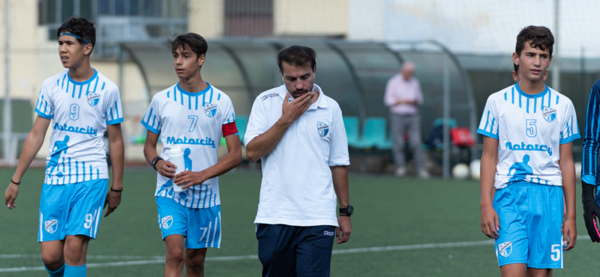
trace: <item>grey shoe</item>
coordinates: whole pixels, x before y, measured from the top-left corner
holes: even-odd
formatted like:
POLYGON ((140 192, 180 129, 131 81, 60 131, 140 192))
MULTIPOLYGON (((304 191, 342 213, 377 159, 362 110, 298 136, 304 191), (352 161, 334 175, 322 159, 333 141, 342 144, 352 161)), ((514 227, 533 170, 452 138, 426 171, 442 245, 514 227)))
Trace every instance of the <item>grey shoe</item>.
POLYGON ((428 179, 430 178, 430 174, 424 169, 423 169, 419 171, 418 176, 423 179, 428 179))
POLYGON ((406 169, 403 167, 399 168, 397 168, 395 172, 395 175, 399 177, 402 177, 406 175, 406 169))

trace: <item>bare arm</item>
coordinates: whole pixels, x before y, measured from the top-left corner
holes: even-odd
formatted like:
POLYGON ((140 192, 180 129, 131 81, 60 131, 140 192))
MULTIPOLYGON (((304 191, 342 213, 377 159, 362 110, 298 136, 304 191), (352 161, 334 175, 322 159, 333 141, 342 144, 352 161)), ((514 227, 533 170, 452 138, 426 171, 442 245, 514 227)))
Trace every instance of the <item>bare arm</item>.
POLYGON ((121 190, 123 186, 124 157, 124 143, 120 124, 115 124, 113 125, 108 125, 107 128, 108 130, 109 148, 112 165, 113 177, 113 181, 112 188, 116 190, 121 190))
POLYGON ((282 115, 278 121, 267 131, 251 140, 246 147, 247 156, 250 161, 254 162, 270 153, 276 146, 292 123, 297 119, 309 108, 312 103, 314 92, 310 92, 297 98, 288 103, 289 98, 290 96, 288 92, 282 106, 282 115))
MULTIPOLYGON (((21 182, 21 180, 26 171, 37 154, 43 143, 48 127, 51 121, 52 120, 37 116, 32 129, 26 139, 24 145, 17 167, 13 176, 12 175, 12 180, 16 182, 21 182)), ((16 208, 15 201, 18 194, 18 186, 11 182, 5 192, 5 203, 9 209, 16 208)))
POLYGON ((575 247, 577 237, 576 224, 576 210, 575 203, 576 199, 575 176, 575 172, 574 163, 572 155, 572 142, 569 143, 561 144, 559 149, 560 153, 559 167, 562 175, 563 186, 562 186, 564 195, 566 210, 566 217, 563 226, 563 237, 567 244, 563 250, 567 251, 575 247))
POLYGON ((418 104, 417 100, 397 100, 395 104, 395 105, 406 104, 415 106, 419 106, 419 102, 418 104))
MULTIPOLYGON (((157 140, 158 142, 159 135, 148 130, 147 133, 146 140, 144 146, 144 154, 147 161, 150 165, 152 163, 153 159, 159 155, 156 150, 157 140)), ((156 170, 163 176, 169 178, 173 178, 176 171, 175 169, 176 167, 174 164, 168 161, 161 160, 156 163, 156 170)))
POLYGON ((490 137, 484 136, 484 146, 481 161, 480 188, 481 192, 480 197, 481 219, 481 231, 487 236, 491 238, 498 238, 499 223, 499 219, 497 214, 493 207, 493 203, 494 187, 496 168, 498 161, 498 140, 490 137))
POLYGON ((225 137, 228 151, 228 154, 214 165, 200 172, 186 171, 182 172, 175 177, 174 181, 176 185, 188 184, 181 187, 184 189, 194 185, 202 184, 206 180, 222 175, 240 164, 242 159, 240 139, 238 135, 230 135, 225 137))
MULTIPOLYGON (((347 170, 347 166, 331 166, 330 169, 332 173, 332 177, 333 181, 334 189, 337 196, 340 208, 348 207, 349 203, 349 190, 347 170)), ((350 216, 339 216, 338 219, 339 228, 336 231, 337 242, 338 244, 347 242, 349 240, 351 232, 351 223, 350 216), (339 235, 341 230, 341 236, 339 235)))
POLYGON ((123 188, 124 155, 124 143, 120 124, 107 125, 109 145, 108 144, 112 164, 113 178, 111 188, 107 195, 105 202, 105 208, 108 204, 108 209, 105 215, 105 217, 112 213, 117 208, 121 201, 121 192, 117 192, 112 190, 122 190, 123 188))

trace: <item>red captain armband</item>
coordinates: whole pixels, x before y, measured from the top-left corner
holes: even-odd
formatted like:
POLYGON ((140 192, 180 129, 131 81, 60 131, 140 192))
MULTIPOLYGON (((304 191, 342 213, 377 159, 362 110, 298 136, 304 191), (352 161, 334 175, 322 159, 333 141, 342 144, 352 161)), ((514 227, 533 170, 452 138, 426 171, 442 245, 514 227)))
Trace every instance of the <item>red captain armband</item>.
POLYGON ((223 137, 224 137, 238 133, 238 130, 236 125, 235 122, 233 122, 223 125, 222 126, 222 133, 223 137))

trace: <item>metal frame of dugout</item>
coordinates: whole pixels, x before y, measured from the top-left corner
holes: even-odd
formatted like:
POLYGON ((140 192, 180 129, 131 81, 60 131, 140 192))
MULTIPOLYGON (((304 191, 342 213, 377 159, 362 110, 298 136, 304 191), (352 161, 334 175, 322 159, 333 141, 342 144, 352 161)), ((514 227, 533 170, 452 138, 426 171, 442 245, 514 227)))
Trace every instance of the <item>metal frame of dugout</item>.
MULTIPOLYGON (((445 123, 454 118, 459 126, 469 127, 473 136, 476 136, 477 125, 475 100, 469 76, 455 55, 439 42, 431 40, 416 41, 354 42, 341 40, 293 39, 220 39, 208 41, 208 50, 205 65, 202 71, 203 78, 229 95, 236 109, 236 114, 248 115, 255 97, 262 92, 276 86, 283 84, 276 61, 276 56, 279 49, 296 44, 312 47, 317 53, 317 74, 314 82, 320 85, 325 93, 337 101, 345 115, 358 117, 362 124, 368 117, 381 117, 388 118, 388 108, 383 105, 383 97, 387 80, 397 73, 402 63, 406 61, 412 61, 416 67, 415 77, 420 81, 424 97, 424 103, 420 111, 422 120, 421 131, 430 130, 429 124, 438 118, 443 118, 445 123)), ((178 81, 173 69, 171 53, 166 42, 125 42, 120 44, 121 48, 119 57, 120 69, 120 87, 123 88, 123 66, 126 54, 139 68, 150 96, 170 86, 178 81)), ((443 153, 443 178, 450 178, 450 145, 449 124, 444 124, 443 153)), ((471 150, 471 157, 475 157, 477 151, 474 146, 471 150)))

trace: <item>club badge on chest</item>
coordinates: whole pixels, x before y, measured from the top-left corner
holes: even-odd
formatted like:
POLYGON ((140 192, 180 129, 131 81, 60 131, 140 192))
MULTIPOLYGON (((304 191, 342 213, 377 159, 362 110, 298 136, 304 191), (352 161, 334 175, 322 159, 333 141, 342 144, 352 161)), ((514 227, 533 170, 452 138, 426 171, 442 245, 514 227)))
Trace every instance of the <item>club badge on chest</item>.
POLYGON ((209 103, 206 103, 204 106, 204 110, 206 115, 210 118, 214 117, 214 114, 215 116, 217 110, 217 106, 213 104, 209 103))

